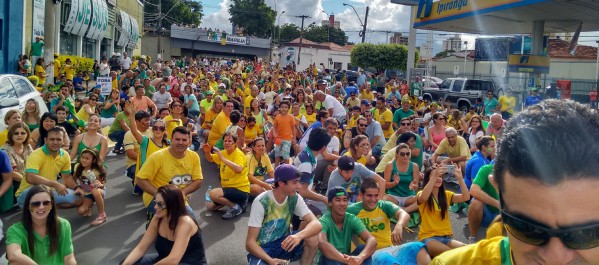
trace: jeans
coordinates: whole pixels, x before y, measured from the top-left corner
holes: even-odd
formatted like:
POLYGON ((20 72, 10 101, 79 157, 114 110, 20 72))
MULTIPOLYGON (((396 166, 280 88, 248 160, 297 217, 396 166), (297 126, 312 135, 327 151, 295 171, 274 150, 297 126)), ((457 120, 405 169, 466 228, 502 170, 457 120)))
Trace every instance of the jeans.
MULTIPOLYGON (((152 265, 158 262, 158 254, 156 253, 152 253, 154 254, 148 254, 144 255, 141 259, 134 263, 134 265, 152 265)), ((177 263, 180 265, 190 265, 192 264, 184 263, 177 263)))
MULTIPOLYGON (((67 194, 65 195, 60 195, 54 190, 52 190, 54 199, 56 205, 65 204, 73 204, 78 198, 79 197, 75 194, 74 190, 70 189, 67 188, 67 194)), ((25 199, 30 188, 29 188, 25 190, 21 192, 21 193, 17 198, 17 203, 21 209, 24 207, 25 199)))
MULTIPOLYGON (((345 264, 340 262, 328 259, 323 255, 322 254, 320 260, 319 264, 322 265, 338 265, 345 264)), ((365 245, 361 245, 357 246, 353 252, 348 255, 350 256, 356 256, 360 254, 363 249, 364 249, 365 245)), ((372 257, 368 257, 362 264, 363 265, 371 265, 372 263, 372 257)))
POLYGON ((123 146, 123 143, 124 137, 126 133, 125 131, 116 131, 108 134, 108 138, 116 142, 114 149, 116 150, 120 150, 123 146))

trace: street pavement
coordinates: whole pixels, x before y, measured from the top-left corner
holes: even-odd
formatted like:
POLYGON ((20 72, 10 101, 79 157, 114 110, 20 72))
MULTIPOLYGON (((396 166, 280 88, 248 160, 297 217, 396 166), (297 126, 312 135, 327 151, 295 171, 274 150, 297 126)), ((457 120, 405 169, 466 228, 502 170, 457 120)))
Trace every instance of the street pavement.
MULTIPOLYGON (((125 155, 107 156, 108 173, 106 202, 107 222, 97 227, 88 226, 96 218, 97 210, 94 205, 92 217, 87 218, 78 216, 75 209, 58 209, 58 215, 70 221, 76 258, 79 264, 87 265, 102 264, 117 264, 125 258, 141 239, 145 230, 145 222, 146 216, 141 197, 133 195, 130 179, 124 175, 125 167, 125 155)), ((247 264, 245 246, 249 210, 236 219, 227 221, 220 218, 223 213, 215 213, 207 218, 204 213, 205 206, 204 197, 208 186, 216 187, 220 185, 217 166, 204 160, 204 154, 200 152, 204 180, 200 189, 192 195, 189 202, 200 222, 207 258, 209 264, 247 264)), ((466 215, 450 213, 455 239, 466 242, 468 232, 466 215)), ((19 221, 21 217, 21 210, 14 209, 0 216, 4 224, 4 232, 12 224, 19 221)), ((417 237, 417 228, 414 233, 404 232, 404 241, 414 241, 417 237)), ((5 253, 6 246, 4 240, 0 245, 0 253, 5 253)), ((153 245, 149 251, 155 252, 153 245)))

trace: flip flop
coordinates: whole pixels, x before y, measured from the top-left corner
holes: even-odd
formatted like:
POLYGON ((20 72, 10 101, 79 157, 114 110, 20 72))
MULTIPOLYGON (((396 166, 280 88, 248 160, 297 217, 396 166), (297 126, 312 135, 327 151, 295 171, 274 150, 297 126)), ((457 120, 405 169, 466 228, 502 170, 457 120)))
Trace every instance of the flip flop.
POLYGON ((107 221, 107 217, 104 213, 104 215, 98 215, 98 216, 91 224, 91 226, 97 226, 102 224, 106 222, 107 221))

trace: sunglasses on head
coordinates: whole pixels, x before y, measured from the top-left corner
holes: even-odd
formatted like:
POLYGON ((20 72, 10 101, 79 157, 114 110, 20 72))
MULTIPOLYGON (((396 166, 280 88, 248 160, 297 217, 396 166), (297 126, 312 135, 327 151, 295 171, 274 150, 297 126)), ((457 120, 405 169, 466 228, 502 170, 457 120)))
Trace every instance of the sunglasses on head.
POLYGON ((41 206, 41 205, 45 206, 49 206, 52 202, 49 200, 45 200, 47 201, 34 201, 30 202, 30 206, 32 207, 36 207, 36 208, 41 206))
POLYGON ((507 231, 519 240, 527 244, 537 246, 543 246, 547 244, 551 238, 555 237, 559 238, 564 245, 569 248, 578 250, 595 248, 599 246, 599 238, 595 235, 599 234, 599 223, 589 223, 580 225, 576 225, 563 228, 553 229, 533 220, 523 216, 515 216, 510 214, 505 210, 504 203, 500 194, 500 202, 502 207, 501 214, 504 225, 507 231))
POLYGON ((165 126, 154 126, 151 128, 155 131, 165 131, 165 126))

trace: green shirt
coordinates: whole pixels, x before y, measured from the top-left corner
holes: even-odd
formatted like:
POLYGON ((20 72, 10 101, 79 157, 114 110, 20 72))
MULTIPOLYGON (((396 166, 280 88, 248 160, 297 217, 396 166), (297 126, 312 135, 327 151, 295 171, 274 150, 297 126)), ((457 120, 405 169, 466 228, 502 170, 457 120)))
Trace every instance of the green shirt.
MULTIPOLYGON (((110 108, 106 109, 102 108, 100 115, 101 118, 113 118, 115 117, 114 114, 119 111, 116 105, 118 102, 117 103, 112 105, 110 108)), ((110 101, 110 102, 114 101, 112 99, 108 99, 107 102, 110 101)))
POLYGON ((58 245, 54 254, 50 255, 49 250, 50 242, 48 234, 43 238, 34 231, 34 257, 30 252, 27 232, 21 222, 16 223, 9 228, 7 232, 6 245, 16 244, 20 246, 23 254, 33 259, 37 263, 41 265, 55 265, 64 264, 64 257, 65 257, 73 253, 73 247, 71 235, 71 227, 68 221, 59 217, 59 222, 58 245))
POLYGON ((400 126, 400 123, 403 118, 407 118, 415 115, 415 112, 413 110, 409 109, 407 112, 400 108, 395 111, 393 115, 393 123, 394 123, 398 126, 400 126))
POLYGON ((31 45, 31 52, 32 56, 42 56, 44 43, 45 42, 42 41, 38 42, 33 42, 31 45))
POLYGON ((152 99, 154 93, 156 92, 155 87, 150 85, 151 86, 145 87, 144 86, 145 91, 145 95, 149 98, 152 99))
MULTIPOLYGON (((479 186, 484 193, 497 200, 499 200, 499 196, 496 190, 493 186, 489 180, 489 176, 493 171, 493 164, 489 164, 481 167, 473 181, 473 183, 479 186)), ((487 205, 493 213, 499 213, 499 209, 487 205)))
POLYGON ((121 112, 117 114, 114 121, 109 130, 109 134, 114 132, 123 131, 125 130, 123 128, 119 122, 124 120, 127 125, 130 126, 130 121, 125 112, 121 112))
POLYGON ((359 236, 366 228, 365 227, 358 217, 350 213, 346 213, 344 217, 343 226, 343 230, 340 231, 334 222, 331 216, 330 211, 323 216, 319 219, 322 225, 322 233, 325 233, 327 237, 329 243, 335 247, 340 253, 345 254, 351 254, 351 241, 353 235, 359 236))

